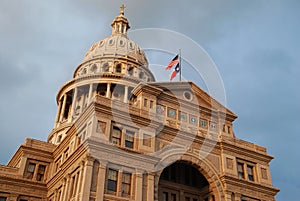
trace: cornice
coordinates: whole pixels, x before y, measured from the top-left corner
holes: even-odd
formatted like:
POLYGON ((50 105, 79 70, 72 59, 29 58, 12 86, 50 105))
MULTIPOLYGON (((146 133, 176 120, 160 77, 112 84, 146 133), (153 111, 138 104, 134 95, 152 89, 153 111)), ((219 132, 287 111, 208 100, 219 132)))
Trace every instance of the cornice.
POLYGON ((246 180, 240 179, 227 175, 222 175, 220 178, 222 182, 226 185, 227 184, 240 187, 251 190, 255 192, 259 192, 265 194, 274 196, 281 190, 272 186, 263 185, 258 183, 252 182, 246 180))
MULTIPOLYGON (((241 145, 241 144, 235 142, 236 138, 232 138, 232 139, 234 143, 235 144, 227 142, 222 139, 222 136, 220 139, 220 145, 222 150, 224 150, 235 153, 238 155, 246 156, 252 158, 256 160, 263 161, 264 161, 268 163, 275 157, 268 155, 265 151, 265 153, 255 150, 254 149, 249 147, 248 149, 242 146, 241 145)), ((245 143, 250 143, 248 142, 247 142, 245 143)))

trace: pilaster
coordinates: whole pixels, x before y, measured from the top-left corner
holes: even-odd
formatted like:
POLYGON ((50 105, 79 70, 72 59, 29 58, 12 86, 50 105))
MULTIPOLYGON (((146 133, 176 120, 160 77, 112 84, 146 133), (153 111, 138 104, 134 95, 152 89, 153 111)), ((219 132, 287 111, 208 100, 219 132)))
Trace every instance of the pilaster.
POLYGON ((97 186, 96 197, 96 201, 103 201, 104 194, 105 184, 106 167, 107 165, 103 163, 100 163, 99 167, 98 176, 97 186))
POLYGON ((90 195, 91 181, 92 181, 93 165, 94 159, 88 156, 85 160, 85 164, 84 169, 82 181, 82 187, 81 185, 82 192, 79 200, 82 201, 90 200, 89 199, 90 195))
POLYGON ((135 200, 142 200, 143 184, 143 175, 140 173, 136 173, 136 185, 135 196, 135 200))
POLYGON ((154 201, 154 177, 155 175, 151 173, 148 173, 147 178, 147 201, 154 201))

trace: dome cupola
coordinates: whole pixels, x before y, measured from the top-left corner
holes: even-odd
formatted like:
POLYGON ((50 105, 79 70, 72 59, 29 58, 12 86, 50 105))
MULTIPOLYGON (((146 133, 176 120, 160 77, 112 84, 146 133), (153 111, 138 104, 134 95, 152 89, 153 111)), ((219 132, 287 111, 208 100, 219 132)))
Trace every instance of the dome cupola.
POLYGON ((120 8, 120 15, 116 17, 111 25, 112 27, 112 35, 115 36, 113 35, 123 34, 127 35, 127 30, 130 29, 129 23, 127 19, 127 18, 124 17, 124 10, 125 8, 124 3, 120 8))

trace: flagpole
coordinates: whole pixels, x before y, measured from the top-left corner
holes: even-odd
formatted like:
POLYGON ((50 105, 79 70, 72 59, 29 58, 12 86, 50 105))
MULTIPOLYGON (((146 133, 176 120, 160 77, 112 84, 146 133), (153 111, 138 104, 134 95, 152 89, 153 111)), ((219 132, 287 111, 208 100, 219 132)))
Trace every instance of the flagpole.
POLYGON ((181 49, 179 49, 179 60, 180 74, 179 80, 181 83, 182 79, 182 72, 181 59, 181 49))

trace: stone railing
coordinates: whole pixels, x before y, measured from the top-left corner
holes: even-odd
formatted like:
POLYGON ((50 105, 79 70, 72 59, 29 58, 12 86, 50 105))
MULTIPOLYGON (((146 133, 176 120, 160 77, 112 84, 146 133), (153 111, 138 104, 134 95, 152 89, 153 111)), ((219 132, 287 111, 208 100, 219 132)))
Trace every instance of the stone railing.
POLYGON ((49 152, 53 152, 56 146, 57 145, 53 145, 53 144, 42 141, 37 140, 29 138, 27 138, 23 144, 23 146, 39 149, 41 149, 49 152))
POLYGON ((254 150, 254 151, 266 153, 267 151, 265 147, 257 145, 253 143, 249 142, 239 139, 231 137, 226 136, 222 136, 221 138, 223 142, 230 143, 228 144, 233 144, 237 146, 242 148, 254 150))
POLYGON ((0 176, 17 175, 18 173, 19 168, 4 166, 5 165, 0 165, 0 174, 1 172, 0 176))

